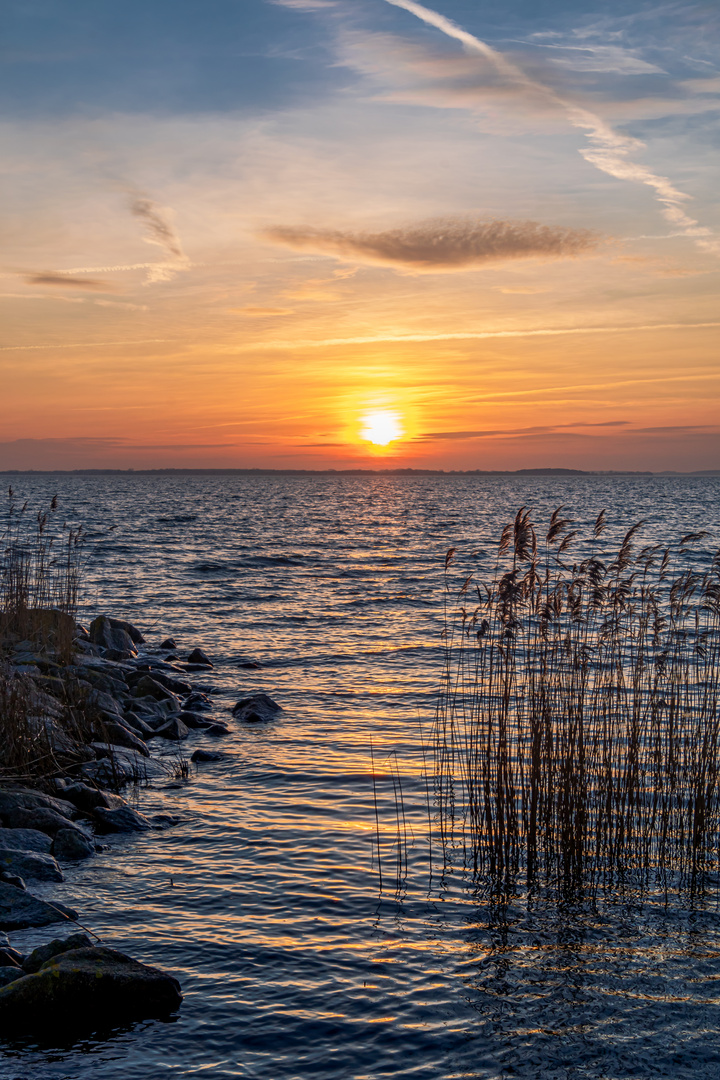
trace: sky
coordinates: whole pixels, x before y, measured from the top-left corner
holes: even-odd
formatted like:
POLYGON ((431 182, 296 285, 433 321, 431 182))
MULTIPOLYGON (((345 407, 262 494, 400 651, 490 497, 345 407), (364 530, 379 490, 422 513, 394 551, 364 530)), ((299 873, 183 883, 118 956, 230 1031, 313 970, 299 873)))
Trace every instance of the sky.
POLYGON ((702 470, 720 469, 720 188, 720 8, 715 0, 670 3, 584 0, 246 0, 4 0, 0 40, 0 235, 0 468, 344 468, 702 470))

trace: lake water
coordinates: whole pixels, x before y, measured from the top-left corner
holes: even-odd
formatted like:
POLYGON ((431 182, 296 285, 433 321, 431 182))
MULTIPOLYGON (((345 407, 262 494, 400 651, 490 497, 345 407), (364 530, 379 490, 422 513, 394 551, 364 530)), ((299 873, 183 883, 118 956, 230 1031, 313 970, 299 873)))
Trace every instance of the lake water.
MULTIPOLYGON (((561 503, 581 522, 590 522, 604 506, 616 533, 645 517, 647 542, 710 527, 718 541, 719 478, 390 476, 7 476, 7 480, 38 508, 58 493, 61 513, 84 524, 90 537, 84 616, 108 613, 139 624, 152 644, 171 634, 183 651, 201 645, 217 663, 210 677, 218 719, 228 719, 234 731, 222 744, 227 760, 192 770, 189 783, 169 790, 161 781, 140 795, 142 808, 181 814, 180 826, 148 836, 111 839, 108 850, 67 874, 66 884, 49 888, 108 943, 178 976, 186 999, 172 1023, 149 1022, 66 1047, 6 1046, 0 1050, 0 1080, 154 1080, 169 1077, 345 1080, 495 1078, 624 1080, 629 1077, 716 1078, 720 1073, 720 912, 715 898, 691 905, 632 895, 594 911, 511 909, 501 921, 459 875, 430 879, 419 729, 431 723, 440 670, 444 555, 451 545, 459 550, 458 574, 524 504, 542 521, 561 503), (270 693, 285 709, 276 722, 240 728, 226 711, 238 698, 256 690, 270 693), (407 880, 396 890, 392 770, 401 776, 409 833, 407 880), (370 743, 375 754, 385 890, 379 891, 370 743), (262 670, 240 668, 252 659, 262 670)), ((23 950, 53 935, 52 929, 10 935, 23 950)), ((193 732, 183 752, 212 740, 193 732)))

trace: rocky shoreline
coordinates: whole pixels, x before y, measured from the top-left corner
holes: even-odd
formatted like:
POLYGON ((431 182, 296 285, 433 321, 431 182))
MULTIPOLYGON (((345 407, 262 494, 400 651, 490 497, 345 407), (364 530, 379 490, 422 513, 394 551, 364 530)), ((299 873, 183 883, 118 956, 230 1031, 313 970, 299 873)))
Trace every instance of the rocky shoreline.
MULTIPOLYGON (((99 615, 87 629, 59 610, 25 611, 22 623, 4 634, 0 720, 0 897, 0 1031, 37 1031, 63 1025, 68 1016, 82 1017, 87 1027, 103 1021, 167 1016, 180 1007, 181 987, 170 975, 136 961, 82 932, 56 939, 24 956, 11 947, 7 931, 79 922, 80 916, 70 907, 33 896, 27 882, 63 882, 63 868, 94 856, 104 835, 174 827, 181 819, 165 814, 146 816, 130 805, 120 792, 129 785, 141 785, 151 778, 187 779, 191 765, 223 759, 215 743, 231 729, 213 717, 212 687, 198 682, 198 675, 212 670, 212 660, 197 647, 182 657, 171 637, 151 648, 141 631, 124 620, 99 615), (151 745, 181 744, 193 730, 212 738, 213 748, 197 747, 189 760, 182 753, 165 760, 152 752, 151 745), (26 763, 25 773, 16 765, 20 750, 26 763)), ((230 712, 243 723, 269 721, 283 710, 265 694, 240 699, 230 712)))

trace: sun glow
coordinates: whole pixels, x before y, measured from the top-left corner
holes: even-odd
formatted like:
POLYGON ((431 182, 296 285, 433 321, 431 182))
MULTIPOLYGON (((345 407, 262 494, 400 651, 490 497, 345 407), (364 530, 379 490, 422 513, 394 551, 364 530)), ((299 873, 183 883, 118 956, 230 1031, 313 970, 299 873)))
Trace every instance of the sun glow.
POLYGON ((398 414, 389 410, 376 410, 365 414, 362 419, 363 423, 361 434, 362 438, 378 446, 386 446, 390 443, 402 437, 404 431, 398 414))

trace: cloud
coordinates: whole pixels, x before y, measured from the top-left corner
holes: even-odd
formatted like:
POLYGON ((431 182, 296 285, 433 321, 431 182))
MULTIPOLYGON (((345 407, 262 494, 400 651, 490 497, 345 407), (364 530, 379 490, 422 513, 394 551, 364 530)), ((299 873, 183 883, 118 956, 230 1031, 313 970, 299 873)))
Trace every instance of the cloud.
POLYGON ((312 11, 335 7, 337 6, 335 0, 270 0, 274 5, 296 10, 307 11, 312 11))
POLYGON ((580 422, 564 424, 536 426, 514 429, 463 430, 455 431, 433 432, 422 433, 417 437, 417 441, 471 440, 475 439, 505 437, 523 437, 529 435, 541 435, 557 433, 566 434, 577 428, 610 428, 627 427, 629 422, 625 420, 595 422, 580 422))
POLYGON ((633 161, 630 155, 645 146, 641 141, 618 133, 600 116, 578 105, 527 73, 517 64, 443 15, 412 0, 385 0, 389 5, 404 9, 426 24, 432 26, 447 36, 462 43, 466 49, 490 62, 499 78, 516 86, 531 104, 543 99, 563 110, 572 125, 586 133, 590 146, 580 150, 582 156, 599 170, 620 180, 626 180, 646 185, 652 189, 665 217, 683 234, 692 237, 699 248, 720 255, 720 244, 710 229, 703 227, 685 212, 684 205, 690 196, 676 188, 669 179, 633 161))
POLYGON ((179 236, 158 206, 148 197, 134 193, 131 204, 131 213, 142 221, 145 228, 145 242, 160 247, 172 259, 172 263, 150 264, 146 283, 151 283, 171 280, 179 270, 189 269, 190 263, 182 248, 179 236))
POLYGON ((35 285, 68 288, 76 288, 94 291, 113 292, 113 286, 109 283, 97 279, 83 278, 78 278, 59 272, 43 272, 23 276, 25 281, 28 285, 35 285))
POLYGON ((297 249, 309 249, 352 260, 422 272, 454 271, 499 261, 537 257, 570 257, 585 254, 598 246, 598 236, 588 230, 543 225, 530 221, 481 221, 469 219, 439 219, 377 233, 362 233, 310 227, 276 226, 265 229, 262 234, 266 239, 297 249))
POLYGON ((270 307, 257 307, 249 306, 247 307, 229 309, 250 318, 266 318, 284 316, 295 314, 293 309, 270 307))

